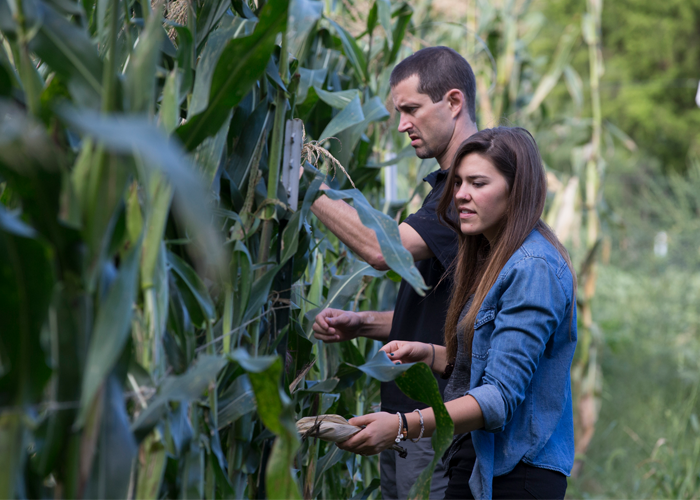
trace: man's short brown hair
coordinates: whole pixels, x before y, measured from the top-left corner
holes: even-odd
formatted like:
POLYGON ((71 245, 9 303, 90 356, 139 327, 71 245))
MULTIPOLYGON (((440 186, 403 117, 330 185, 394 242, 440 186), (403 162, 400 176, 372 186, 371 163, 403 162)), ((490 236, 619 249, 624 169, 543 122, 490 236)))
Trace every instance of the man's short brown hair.
POLYGON ((451 48, 442 46, 421 49, 405 59, 395 66, 390 77, 390 83, 392 87, 412 76, 417 75, 419 79, 418 92, 428 95, 434 103, 440 101, 449 90, 456 89, 460 90, 464 95, 468 112, 472 121, 476 124, 475 105, 475 99, 476 85, 474 73, 470 65, 461 55, 451 48))

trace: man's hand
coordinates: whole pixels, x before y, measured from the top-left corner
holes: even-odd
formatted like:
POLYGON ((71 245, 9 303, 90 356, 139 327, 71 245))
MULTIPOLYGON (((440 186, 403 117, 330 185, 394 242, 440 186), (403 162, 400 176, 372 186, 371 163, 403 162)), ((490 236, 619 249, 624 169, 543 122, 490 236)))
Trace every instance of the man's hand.
POLYGON ((315 338, 323 341, 327 343, 331 343, 351 340, 357 337, 362 326, 362 319, 360 315, 354 312, 328 308, 324 310, 316 316, 313 328, 315 338))
POLYGON ((432 356, 432 348, 430 344, 418 342, 398 341, 392 341, 380 349, 384 351, 392 362, 405 363, 424 362, 430 364, 432 356))

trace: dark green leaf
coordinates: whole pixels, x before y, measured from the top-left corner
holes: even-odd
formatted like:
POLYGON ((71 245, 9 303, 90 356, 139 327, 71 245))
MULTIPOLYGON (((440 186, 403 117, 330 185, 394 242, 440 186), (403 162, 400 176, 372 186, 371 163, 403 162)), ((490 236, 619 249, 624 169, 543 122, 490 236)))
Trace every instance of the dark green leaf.
POLYGON ((39 240, 33 229, 9 213, 0 204, 0 322, 3 332, 8 332, 0 342, 0 391, 5 401, 20 405, 34 404, 43 392, 51 373, 46 363, 47 356, 42 347, 40 339, 42 326, 47 319, 48 308, 54 283, 52 253, 48 246, 39 240))
POLYGON ((253 34, 248 37, 230 40, 222 51, 212 78, 212 82, 207 109, 191 118, 176 131, 187 149, 192 150, 207 137, 215 134, 219 129, 233 107, 237 105, 264 71, 274 47, 277 34, 286 28, 288 0, 270 0, 265 6, 260 16, 260 20, 253 34))
POLYGON ((392 43, 393 45, 390 51, 386 53, 385 64, 388 66, 394 63, 402 44, 408 25, 413 14, 413 10, 409 4, 404 3, 393 13, 393 17, 398 17, 398 18, 393 29, 392 38, 392 43))

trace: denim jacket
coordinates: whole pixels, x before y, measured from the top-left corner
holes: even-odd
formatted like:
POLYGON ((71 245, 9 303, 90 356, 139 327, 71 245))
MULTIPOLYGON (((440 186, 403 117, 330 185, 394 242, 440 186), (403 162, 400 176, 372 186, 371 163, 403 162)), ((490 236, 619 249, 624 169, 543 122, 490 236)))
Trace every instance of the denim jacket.
POLYGON ((483 414, 485 429, 471 432, 477 459, 469 483, 475 499, 491 499, 493 477, 509 473, 520 461, 569 475, 574 462, 574 438, 570 370, 577 339, 576 314, 572 275, 563 257, 537 230, 533 230, 522 245, 507 262, 493 287, 489 290, 477 315, 474 327, 470 389, 467 393, 477 399, 483 414))

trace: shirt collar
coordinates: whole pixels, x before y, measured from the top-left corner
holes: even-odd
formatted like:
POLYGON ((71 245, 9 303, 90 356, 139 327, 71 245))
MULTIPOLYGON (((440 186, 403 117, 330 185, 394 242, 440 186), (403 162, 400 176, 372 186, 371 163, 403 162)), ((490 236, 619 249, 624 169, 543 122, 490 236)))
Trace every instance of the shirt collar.
POLYGON ((434 189, 437 183, 443 182, 446 178, 447 174, 449 173, 449 169, 445 170, 439 169, 432 172, 425 177, 422 181, 428 182, 434 189))

